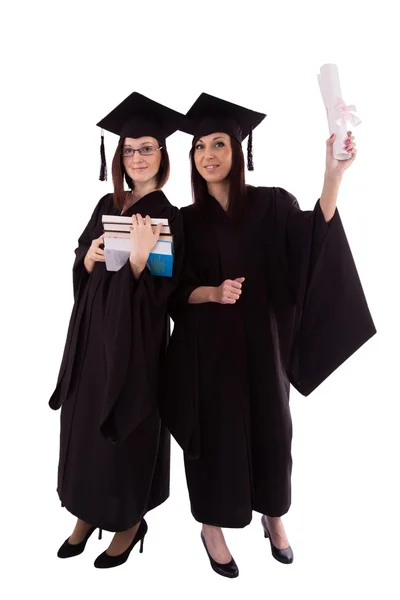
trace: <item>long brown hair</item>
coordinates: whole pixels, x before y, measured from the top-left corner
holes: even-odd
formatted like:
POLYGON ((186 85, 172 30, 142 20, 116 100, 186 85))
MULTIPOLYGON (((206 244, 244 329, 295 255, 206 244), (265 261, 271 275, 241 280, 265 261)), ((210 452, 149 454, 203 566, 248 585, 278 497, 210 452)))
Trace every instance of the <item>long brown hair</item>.
MULTIPOLYGON (((240 221, 244 214, 246 206, 247 190, 245 180, 245 165, 243 152, 241 144, 235 139, 230 136, 232 148, 232 166, 229 175, 229 192, 227 214, 236 222, 240 221)), ((204 209, 205 201, 208 194, 208 189, 206 180, 201 176, 196 167, 194 159, 195 147, 201 137, 196 137, 193 142, 190 153, 192 193, 194 203, 198 205, 201 210, 204 209)))
MULTIPOLYGON (((125 138, 123 138, 119 141, 112 163, 112 176, 114 188, 114 206, 118 209, 122 211, 125 203, 127 191, 124 188, 124 180, 132 191, 134 188, 134 183, 125 170, 123 163, 122 150, 125 142, 125 138)), ((169 156, 165 144, 164 144, 161 150, 161 161, 159 170, 157 174, 157 189, 161 189, 168 181, 170 173, 170 165, 169 156)))

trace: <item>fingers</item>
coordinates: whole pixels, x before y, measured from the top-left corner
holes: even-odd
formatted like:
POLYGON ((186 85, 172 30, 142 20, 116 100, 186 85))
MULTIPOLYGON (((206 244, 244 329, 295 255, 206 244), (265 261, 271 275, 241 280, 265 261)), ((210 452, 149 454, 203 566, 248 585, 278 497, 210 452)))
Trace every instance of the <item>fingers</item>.
POLYGON ((244 282, 244 278, 240 278, 240 280, 237 279, 233 280, 227 279, 229 280, 225 280, 224 285, 235 289, 236 290, 240 290, 242 287, 242 281, 239 281, 243 279, 244 282))
POLYGON ((243 291, 232 288, 227 288, 225 291, 224 289, 226 297, 230 299, 237 300, 239 299, 242 292, 243 291))
POLYGON ((132 224, 131 226, 133 229, 137 227, 144 226, 144 220, 142 216, 138 213, 132 215, 132 224))
POLYGON ((96 262, 105 262, 105 257, 104 250, 101 249, 97 247, 93 248, 89 255, 90 259, 96 262))
MULTIPOLYGON (((347 136, 344 142, 344 146, 347 151, 347 147, 355 147, 355 137, 353 136, 351 131, 347 131, 347 136)), ((336 138, 336 134, 332 134, 328 139, 327 141, 327 145, 332 145, 336 138)))
POLYGON ((158 223, 154 228, 154 231, 151 222, 151 217, 147 214, 144 220, 143 219, 143 223, 147 228, 151 228, 155 237, 158 239, 161 233, 162 229, 162 224, 158 223))
MULTIPOLYGON (((137 213, 137 214, 132 215, 132 224, 131 226, 133 229, 137 227, 151 227, 151 218, 148 214, 143 218, 141 214, 137 213)), ((156 231, 158 227, 160 234, 162 226, 157 224, 156 231)))
POLYGON ((103 235, 98 238, 93 240, 92 243, 92 247, 94 248, 98 248, 101 244, 105 244, 104 243, 103 235))
POLYGON ((88 258, 96 262, 105 262, 105 259, 104 250, 99 247, 100 245, 104 244, 104 240, 102 235, 98 238, 93 240, 90 248, 88 254, 88 258))
POLYGON ((242 284, 245 280, 244 276, 239 278, 234 279, 236 280, 227 280, 227 282, 232 288, 239 289, 239 291, 242 287, 242 284))
POLYGON ((162 229, 162 224, 159 223, 155 228, 154 233, 155 237, 158 239, 161 233, 162 229))
POLYGON ((239 299, 240 295, 240 293, 233 293, 231 289, 227 287, 223 287, 221 297, 221 303, 224 304, 235 304, 238 299, 239 299))
POLYGON ((235 304, 239 298, 232 298, 228 296, 224 295, 223 295, 221 299, 221 303, 224 304, 235 304))
POLYGON ((355 139, 354 136, 351 135, 351 132, 348 132, 348 135, 344 144, 344 147, 347 152, 352 153, 354 152, 356 144, 354 140, 355 139))
POLYGON ((356 158, 357 154, 357 150, 355 150, 350 154, 352 154, 351 158, 350 158, 345 161, 347 164, 347 166, 351 166, 349 165, 352 164, 356 158))
POLYGON ((234 280, 226 280, 222 285, 221 302, 224 304, 234 304, 240 297, 242 293, 242 283, 244 280, 244 278, 238 278, 234 280))
MULTIPOLYGON (((344 141, 343 146, 344 150, 349 153, 353 155, 353 157, 355 156, 356 152, 355 147, 356 149, 355 137, 353 136, 351 131, 347 131, 347 136, 344 141)), ((336 134, 332 134, 328 139, 326 143, 329 148, 329 151, 333 151, 331 149, 336 138, 336 134)))

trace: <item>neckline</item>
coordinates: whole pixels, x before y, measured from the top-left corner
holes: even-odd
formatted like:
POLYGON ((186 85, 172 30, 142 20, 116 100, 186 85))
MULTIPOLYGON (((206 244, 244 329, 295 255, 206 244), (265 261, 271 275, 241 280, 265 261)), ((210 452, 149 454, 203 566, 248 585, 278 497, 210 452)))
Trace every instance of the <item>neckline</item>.
POLYGON ((123 212, 120 212, 120 216, 131 216, 129 213, 134 210, 135 207, 140 204, 145 200, 146 200, 153 195, 157 195, 162 194, 160 195, 165 196, 162 190, 153 190, 140 198, 130 206, 123 212))

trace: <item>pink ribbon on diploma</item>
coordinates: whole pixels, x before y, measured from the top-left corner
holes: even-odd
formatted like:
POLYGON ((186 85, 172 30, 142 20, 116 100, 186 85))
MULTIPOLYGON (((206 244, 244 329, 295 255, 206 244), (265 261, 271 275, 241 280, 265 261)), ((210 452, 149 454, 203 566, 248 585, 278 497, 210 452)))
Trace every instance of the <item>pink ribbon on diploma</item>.
POLYGON ((357 117, 356 112, 356 107, 353 105, 346 105, 342 99, 338 99, 338 101, 334 109, 334 117, 337 125, 346 127, 346 125, 348 122, 354 127, 360 124, 361 120, 357 117))

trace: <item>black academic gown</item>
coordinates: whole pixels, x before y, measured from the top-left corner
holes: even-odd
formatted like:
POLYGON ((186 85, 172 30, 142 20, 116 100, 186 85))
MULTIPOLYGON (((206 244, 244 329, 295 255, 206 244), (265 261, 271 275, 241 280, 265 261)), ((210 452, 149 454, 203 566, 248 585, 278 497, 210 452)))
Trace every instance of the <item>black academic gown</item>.
POLYGON ((102 214, 120 214, 114 207, 111 193, 101 199, 79 241, 73 272, 74 295, 75 299, 57 385, 49 403, 52 409, 61 409, 60 453, 57 490, 62 504, 78 518, 109 531, 124 531, 138 522, 145 513, 165 501, 169 495, 170 436, 165 427, 160 424, 157 402, 160 362, 165 354, 169 333, 169 319, 167 315, 167 301, 180 273, 182 261, 182 219, 178 209, 172 206, 160 190, 145 196, 123 214, 130 216, 135 213, 169 220, 175 247, 174 277, 154 277, 147 268, 138 280, 134 279, 128 262, 117 272, 108 272, 104 263, 96 263, 90 276, 82 263, 92 241, 103 233, 102 214))
POLYGON ((248 188, 247 214, 239 226, 235 226, 216 200, 209 195, 203 213, 194 205, 182 209, 186 246, 184 275, 169 307, 175 323, 167 355, 161 410, 163 420, 184 451, 186 474, 193 516, 200 522, 221 527, 244 527, 252 520, 252 510, 271 516, 280 516, 288 511, 291 501, 291 455, 292 425, 289 404, 290 383, 304 395, 308 395, 342 363, 375 333, 374 327, 341 222, 337 210, 330 224, 326 223, 318 202, 313 211, 301 211, 295 198, 282 188, 248 188), (224 280, 245 277, 240 298, 233 306, 215 303, 188 304, 189 295, 197 286, 219 286, 224 280))

